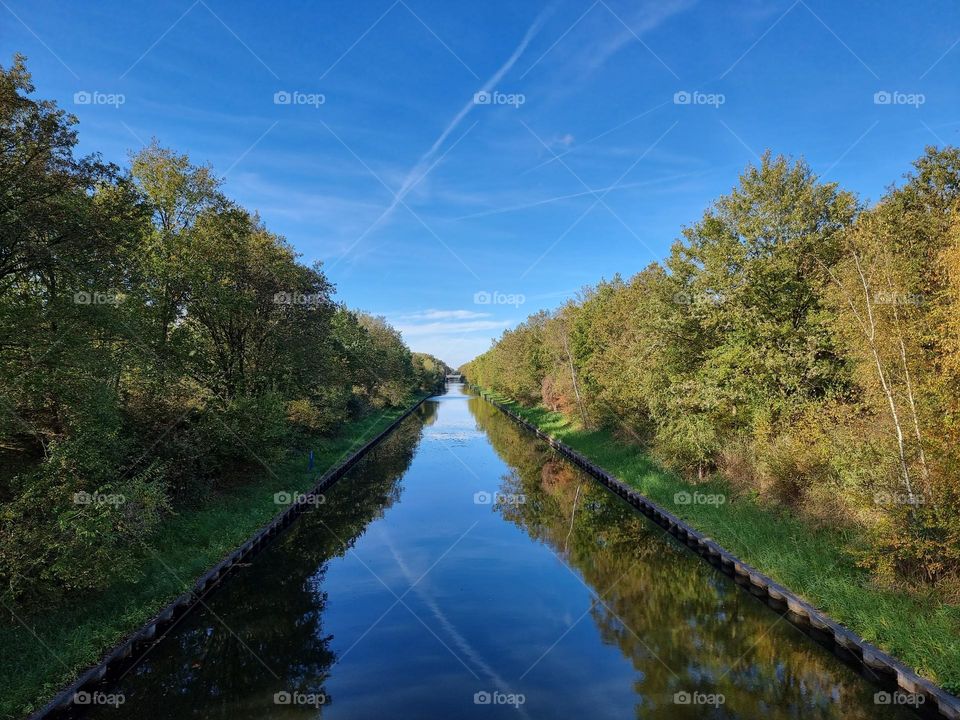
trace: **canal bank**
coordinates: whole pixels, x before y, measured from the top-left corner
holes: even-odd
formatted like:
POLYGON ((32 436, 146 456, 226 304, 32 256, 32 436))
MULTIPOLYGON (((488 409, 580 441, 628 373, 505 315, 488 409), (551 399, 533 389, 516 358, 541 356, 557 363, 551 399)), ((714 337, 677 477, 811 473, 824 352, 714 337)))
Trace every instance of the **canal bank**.
POLYGON ((292 454, 265 472, 199 508, 176 514, 150 546, 143 545, 144 566, 137 580, 117 584, 52 613, 27 614, 22 611, 13 614, 12 627, 4 629, 0 639, 4 647, 2 666, 5 690, 0 707, 0 718, 19 718, 25 715, 24 707, 36 702, 31 718, 54 717, 67 711, 75 698, 108 683, 145 652, 149 652, 158 637, 181 618, 236 567, 245 564, 325 486, 334 481, 423 402, 424 396, 409 400, 409 404, 348 423, 336 437, 316 439, 310 462, 305 453, 292 454))
POLYGON ((102 691, 124 701, 111 707, 91 704, 85 718, 263 717, 572 717, 795 717, 834 718, 913 717, 912 709, 878 700, 879 689, 713 568, 539 439, 535 439, 486 402, 452 387, 448 394, 427 402, 326 493, 326 502, 311 509, 177 625, 134 669, 102 691))
MULTIPOLYGON (((614 493, 662 527, 754 595, 761 599, 795 626, 847 662, 860 669, 868 679, 924 708, 925 714, 953 719, 960 717, 960 699, 929 679, 920 675, 908 664, 872 644, 787 587, 745 562, 662 504, 658 504, 637 490, 642 484, 625 482, 595 462, 602 457, 602 453, 590 453, 586 442, 580 443, 586 452, 580 452, 543 429, 543 418, 555 424, 560 414, 525 408, 498 395, 475 388, 478 394, 517 424, 540 439, 609 488, 614 493)), ((743 540, 719 519, 726 495, 709 492, 713 487, 701 492, 679 480, 667 483, 667 496, 674 491, 672 509, 678 512, 688 507, 692 497, 720 497, 722 502, 714 503, 717 536, 735 540, 743 540)), ((947 631, 941 632, 942 641, 952 642, 955 654, 958 635, 947 631)), ((562 421, 570 436, 584 440, 570 429, 570 421, 562 421)), ((891 623, 902 619, 891 615, 891 623)), ((659 471, 660 479, 666 479, 666 474, 659 471)))

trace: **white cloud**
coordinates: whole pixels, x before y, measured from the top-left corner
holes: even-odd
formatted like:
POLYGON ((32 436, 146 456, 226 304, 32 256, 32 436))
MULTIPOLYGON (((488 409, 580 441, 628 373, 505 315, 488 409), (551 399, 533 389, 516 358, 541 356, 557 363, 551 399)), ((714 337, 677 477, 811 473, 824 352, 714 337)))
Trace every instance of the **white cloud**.
POLYGON ((638 37, 657 28, 675 15, 685 11, 695 4, 695 0, 675 0, 664 2, 658 0, 658 2, 648 3, 627 17, 617 15, 615 26, 619 30, 611 37, 606 37, 592 46, 588 46, 585 54, 588 54, 587 64, 594 70, 600 67, 625 46, 638 41, 638 37))
POLYGON ((491 338, 487 336, 455 337, 447 336, 427 336, 422 338, 413 338, 407 342, 414 351, 425 352, 434 355, 455 368, 488 350, 491 345, 491 338))
POLYGON ((401 316, 397 319, 408 320, 464 320, 490 317, 490 313, 479 312, 468 310, 441 310, 432 309, 424 311, 401 316))
POLYGON ((395 327, 406 337, 416 337, 444 335, 458 335, 504 329, 510 325, 509 321, 482 319, 475 320, 451 321, 440 321, 410 324, 398 323, 395 327))
POLYGON ((390 319, 392 325, 400 332, 411 349, 430 353, 456 367, 489 349, 491 341, 515 322, 507 319, 495 319, 491 313, 462 309, 443 310, 439 309, 429 309, 422 311, 394 316, 390 319))

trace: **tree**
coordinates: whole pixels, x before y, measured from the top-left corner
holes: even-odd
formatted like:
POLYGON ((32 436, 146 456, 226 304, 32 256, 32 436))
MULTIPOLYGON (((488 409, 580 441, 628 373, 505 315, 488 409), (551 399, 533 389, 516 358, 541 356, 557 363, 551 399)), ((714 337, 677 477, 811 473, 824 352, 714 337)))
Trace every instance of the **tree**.
POLYGON ((957 507, 958 489, 954 473, 960 467, 953 410, 958 387, 952 363, 956 349, 956 276, 958 205, 960 201, 960 150, 931 148, 916 162, 903 187, 891 189, 877 206, 866 212, 846 235, 841 258, 831 272, 834 327, 853 363, 865 413, 884 431, 881 440, 896 459, 895 472, 868 474, 864 490, 888 499, 880 544, 891 551, 868 558, 868 563, 888 574, 914 573, 920 567, 930 581, 938 578, 960 559, 960 526, 948 516, 947 508, 957 507))
POLYGON ((221 182, 209 167, 193 165, 187 156, 162 147, 155 141, 131 157, 132 175, 151 216, 151 223, 143 229, 140 251, 135 259, 139 300, 145 314, 142 326, 137 331, 138 337, 147 338, 150 358, 157 366, 156 381, 162 386, 168 379, 167 364, 178 362, 169 336, 184 311, 183 305, 187 291, 185 276, 195 225, 205 212, 224 208, 226 201, 220 191, 221 182))
POLYGON ((701 480, 718 473, 739 489, 777 506, 832 519, 867 531, 853 552, 884 581, 946 582, 960 571, 960 450, 960 187, 960 149, 927 149, 901 187, 891 189, 875 207, 864 210, 851 193, 817 179, 805 163, 765 154, 758 166, 746 168, 738 185, 681 234, 663 265, 653 264, 627 282, 618 277, 584 290, 577 299, 550 313, 539 313, 504 334, 487 352, 463 366, 471 381, 529 403, 540 403, 590 428, 595 423, 641 444, 664 464, 701 480))
POLYGON ((227 491, 224 476, 249 477, 251 467, 280 456, 372 409, 403 403, 433 375, 415 372, 411 355, 398 333, 383 320, 361 316, 333 302, 334 289, 319 265, 305 266, 285 239, 271 232, 259 217, 227 199, 213 170, 155 142, 132 157, 129 174, 94 157, 76 158, 76 120, 49 101, 35 99, 23 58, 16 55, 10 68, 0 68, 0 484, 0 578, 5 602, 68 601, 80 592, 137 577, 144 564, 139 548, 165 521, 170 511, 209 501, 215 490, 227 491))

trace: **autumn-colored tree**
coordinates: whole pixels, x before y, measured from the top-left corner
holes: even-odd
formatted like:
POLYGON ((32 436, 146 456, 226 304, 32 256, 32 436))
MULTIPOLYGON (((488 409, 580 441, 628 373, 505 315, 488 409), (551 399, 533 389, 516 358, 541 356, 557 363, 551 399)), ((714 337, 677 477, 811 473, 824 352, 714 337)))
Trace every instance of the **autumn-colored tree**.
POLYGON ((9 68, 0 68, 0 501, 0 591, 4 602, 51 601, 137 574, 136 547, 163 523, 170 510, 205 500, 237 468, 244 471, 297 446, 307 433, 327 433, 375 408, 402 404, 411 393, 435 389, 439 361, 418 373, 402 337, 381 318, 362 316, 333 302, 333 288, 319 265, 304 266, 291 247, 256 216, 228 199, 212 169, 155 142, 133 156, 129 174, 94 157, 76 158, 76 120, 51 102, 31 98, 34 89, 22 57, 17 56, 9 68), (124 503, 83 503, 76 497, 124 497, 124 503))
POLYGON ((960 151, 954 148, 939 150, 930 147, 901 187, 893 189, 846 234, 842 255, 830 273, 835 330, 854 366, 860 403, 866 413, 864 436, 873 438, 887 460, 856 478, 863 492, 881 500, 880 542, 895 552, 871 556, 867 561, 889 575, 924 573, 928 579, 936 579, 960 562, 960 525, 955 514, 959 492, 955 473, 960 468, 952 410, 956 402, 956 375, 952 368, 956 350, 956 230, 960 197, 960 151))
POLYGON ((470 380, 528 403, 539 402, 584 426, 603 425, 628 442, 638 442, 665 464, 700 480, 715 473, 765 501, 837 522, 861 523, 873 537, 871 545, 856 552, 883 580, 940 582, 960 573, 960 431, 960 164, 958 149, 930 149, 918 161, 902 187, 891 189, 876 206, 865 211, 850 193, 818 179, 804 162, 765 154, 757 166, 749 166, 732 192, 718 199, 697 223, 685 229, 664 263, 650 266, 627 282, 618 277, 584 290, 578 299, 551 313, 539 313, 503 335, 489 351, 462 367, 470 380))

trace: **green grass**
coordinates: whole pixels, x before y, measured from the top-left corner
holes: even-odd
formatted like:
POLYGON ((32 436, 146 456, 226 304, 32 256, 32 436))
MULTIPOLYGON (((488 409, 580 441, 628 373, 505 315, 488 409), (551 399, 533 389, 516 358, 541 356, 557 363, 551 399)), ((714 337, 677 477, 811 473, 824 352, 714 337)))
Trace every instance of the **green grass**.
POLYGON ((706 534, 746 562, 798 594, 870 642, 887 651, 954 694, 960 693, 960 606, 947 604, 930 592, 903 592, 876 586, 866 572, 856 566, 850 550, 864 539, 853 533, 812 527, 800 518, 746 498, 734 497, 725 484, 718 481, 695 485, 696 492, 724 494, 726 502, 721 505, 675 504, 674 493, 695 490, 693 485, 656 465, 639 447, 619 440, 606 430, 584 431, 562 414, 523 406, 496 393, 484 393, 577 451, 706 534))
POLYGON ((15 718, 38 708, 126 636, 135 631, 174 598, 192 587, 197 578, 235 549, 280 511, 272 495, 281 490, 305 491, 314 485, 316 478, 394 421, 406 409, 400 407, 345 424, 336 437, 313 440, 315 460, 313 472, 307 472, 306 452, 292 452, 269 471, 262 469, 246 483, 231 488, 203 507, 172 516, 150 543, 152 549, 143 556, 141 578, 136 582, 122 582, 51 611, 17 612, 18 621, 5 612, 0 627, 0 718, 15 718))

